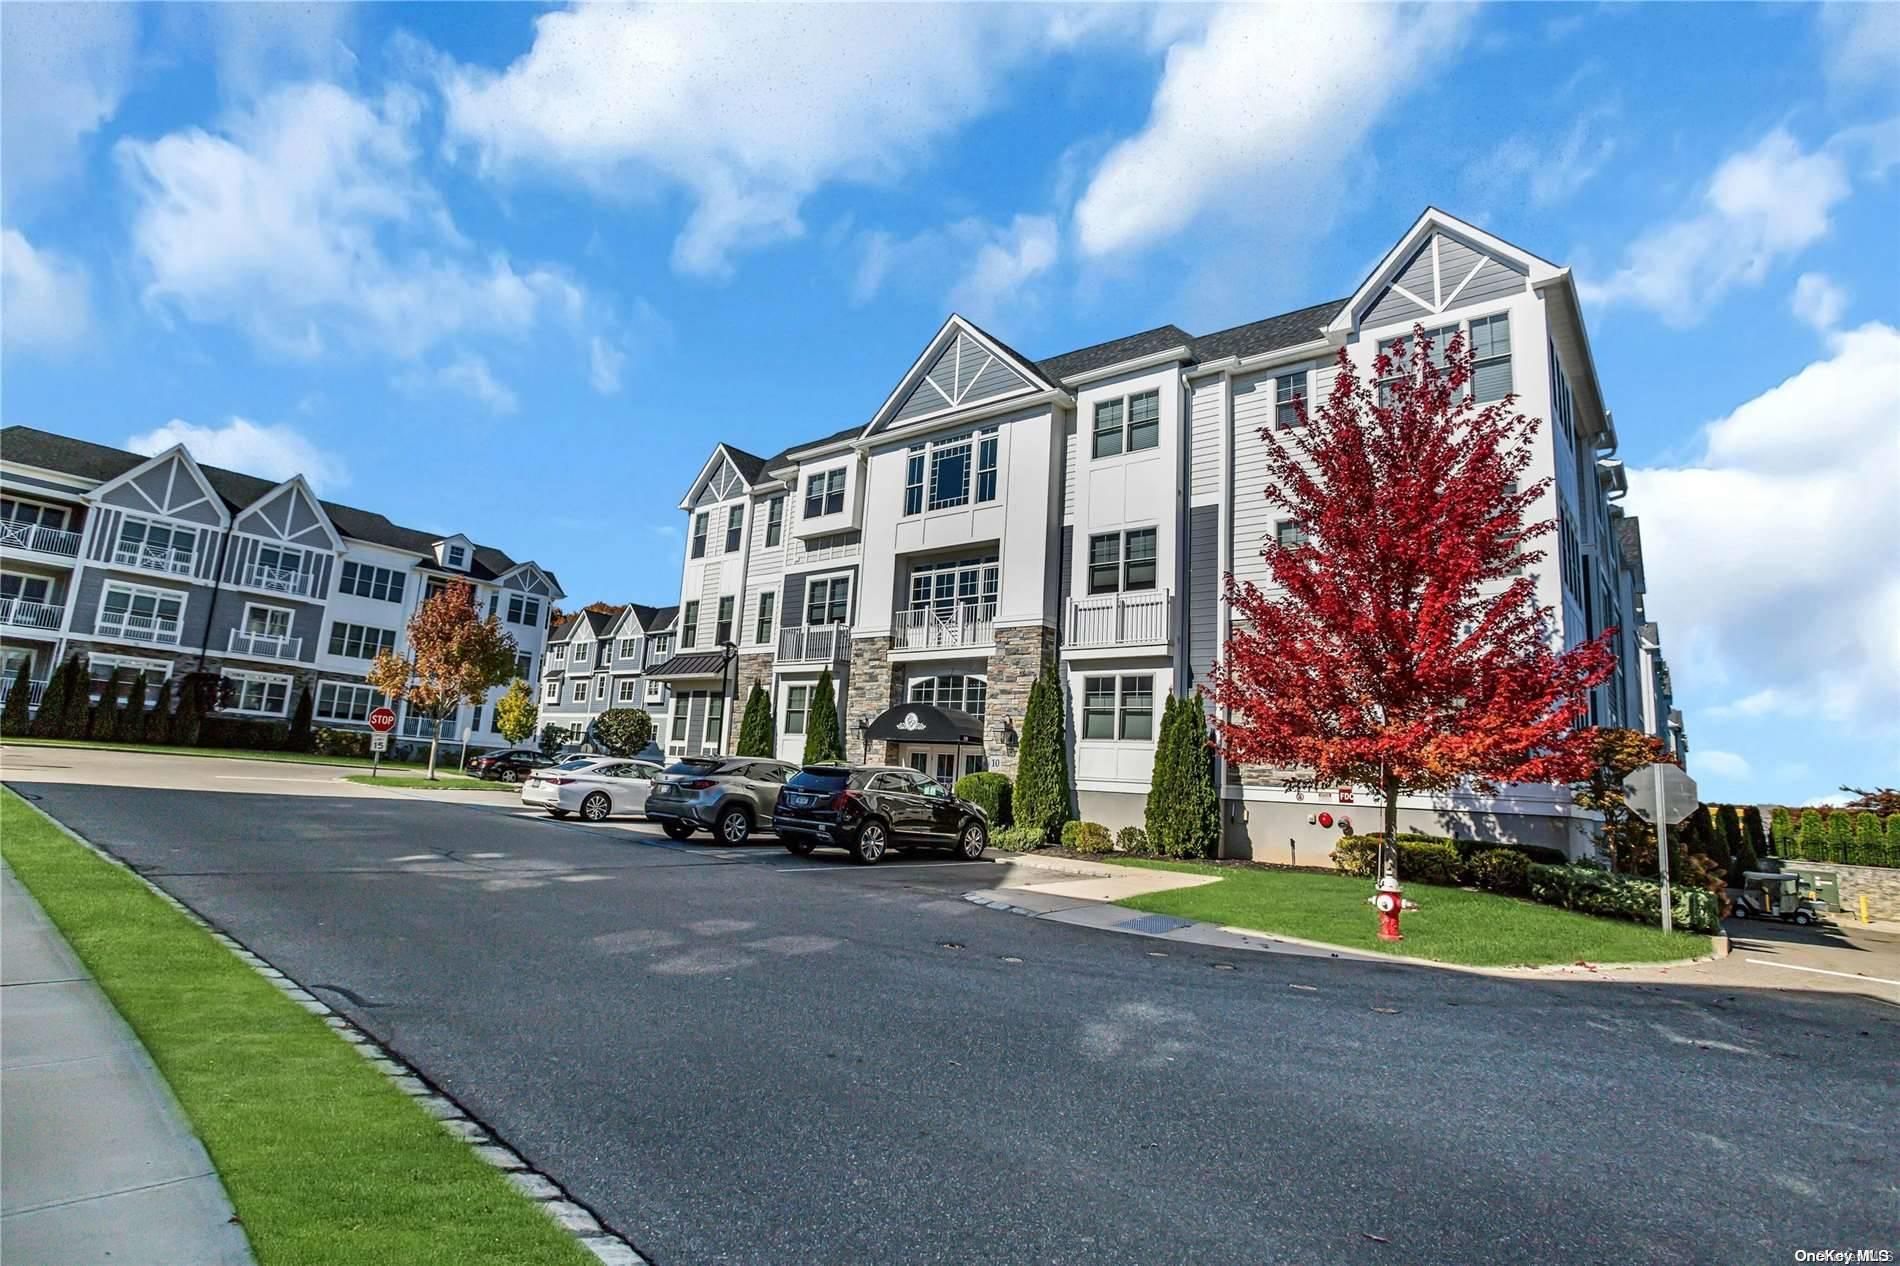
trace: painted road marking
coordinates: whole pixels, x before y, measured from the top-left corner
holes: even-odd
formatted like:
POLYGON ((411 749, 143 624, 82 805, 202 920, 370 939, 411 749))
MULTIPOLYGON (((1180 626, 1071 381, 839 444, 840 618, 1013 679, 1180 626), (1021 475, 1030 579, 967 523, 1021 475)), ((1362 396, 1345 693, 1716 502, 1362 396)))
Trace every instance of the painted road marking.
POLYGON ((1827 975, 1849 979, 1900 986, 1900 980, 1872 977, 1859 974, 1801 966, 1751 958, 1744 959, 1752 964, 1827 975))
POLYGON ((236 781, 263 781, 308 783, 340 780, 326 775, 292 776, 252 776, 230 775, 214 775, 214 779, 236 781))
POLYGON ((777 866, 775 870, 786 873, 803 873, 807 872, 845 874, 864 874, 887 870, 941 867, 972 867, 972 862, 958 860, 938 863, 887 863, 883 866, 870 868, 844 867, 817 863, 795 866, 777 866))

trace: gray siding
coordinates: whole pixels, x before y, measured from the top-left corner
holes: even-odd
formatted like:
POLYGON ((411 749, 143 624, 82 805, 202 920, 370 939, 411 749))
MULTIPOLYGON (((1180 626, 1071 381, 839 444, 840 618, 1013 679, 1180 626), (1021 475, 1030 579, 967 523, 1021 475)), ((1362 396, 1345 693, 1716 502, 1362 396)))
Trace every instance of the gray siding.
POLYGON ((1218 502, 1221 490, 1220 471, 1221 429, 1223 418, 1221 382, 1214 380, 1194 386, 1190 397, 1189 444, 1189 505, 1195 506, 1218 502))
POLYGON ((1219 506, 1192 506, 1188 515, 1187 639, 1190 675, 1194 683, 1204 680, 1218 655, 1218 598, 1221 581, 1219 566, 1219 506))
POLYGON ((1526 285, 1526 279, 1497 260, 1488 260, 1479 272, 1458 296, 1457 302, 1460 307, 1505 295, 1522 292, 1526 285))
MULTIPOLYGON (((229 656, 230 631, 242 628, 245 609, 249 603, 292 610, 292 635, 302 639, 297 663, 314 663, 320 637, 328 637, 323 606, 312 603, 272 597, 247 596, 244 592, 224 591, 217 595, 215 607, 206 604, 209 610, 209 654, 229 656)), ((363 661, 366 670, 369 661, 363 661)))
POLYGON ((1427 310, 1393 290, 1388 289, 1368 311, 1361 323, 1368 326, 1378 326, 1393 322, 1415 320, 1429 315, 1427 310))
POLYGON ((1396 279, 1396 283, 1430 305, 1438 303, 1434 275, 1433 240, 1428 238, 1396 279))
POLYGON ((92 535, 86 555, 94 561, 103 561, 109 557, 124 513, 114 509, 109 509, 102 505, 94 509, 92 535))
MULTIPOLYGON (((154 647, 155 654, 177 651, 197 652, 203 645, 210 608, 210 590, 181 583, 166 583, 153 576, 149 578, 84 566, 79 569, 78 579, 72 590, 71 631, 76 636, 93 636, 103 588, 108 579, 123 582, 133 586, 177 593, 184 599, 181 622, 181 640, 177 647, 154 647)), ((150 645, 145 643, 113 643, 127 646, 150 645)))
POLYGON ((687 754, 698 754, 705 740, 707 703, 708 697, 704 692, 691 692, 687 697, 688 717, 685 743, 687 754))
POLYGON ((1002 361, 981 347, 966 334, 959 332, 924 372, 923 378, 935 383, 942 393, 920 380, 893 416, 895 422, 950 408, 946 396, 960 407, 1028 388, 1029 384, 1002 361))
POLYGON ((779 618, 780 627, 789 627, 803 623, 806 579, 804 574, 791 574, 784 577, 782 607, 779 618))

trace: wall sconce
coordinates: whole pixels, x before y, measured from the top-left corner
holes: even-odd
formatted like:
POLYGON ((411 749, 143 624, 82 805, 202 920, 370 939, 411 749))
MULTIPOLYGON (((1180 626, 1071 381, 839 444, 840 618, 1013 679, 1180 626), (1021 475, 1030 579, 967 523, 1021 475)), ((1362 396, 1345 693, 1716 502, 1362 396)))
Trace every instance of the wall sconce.
POLYGON ((998 732, 1006 750, 1013 753, 1017 749, 1019 742, 1019 737, 1009 718, 1005 716, 999 721, 998 732))

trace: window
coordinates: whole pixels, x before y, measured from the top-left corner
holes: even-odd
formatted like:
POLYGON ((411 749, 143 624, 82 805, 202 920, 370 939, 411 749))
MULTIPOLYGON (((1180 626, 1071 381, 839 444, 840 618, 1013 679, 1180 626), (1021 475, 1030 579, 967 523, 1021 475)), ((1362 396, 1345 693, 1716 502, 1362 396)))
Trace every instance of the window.
POLYGON ((1000 570, 994 555, 981 559, 941 563, 913 568, 910 582, 910 611, 919 614, 928 613, 947 619, 962 613, 980 619, 992 618, 998 597, 1000 570))
POLYGON ((693 523, 690 557, 695 559, 704 558, 706 551, 709 513, 701 511, 694 516, 693 523))
POLYGON ((617 702, 630 704, 636 702, 636 679, 632 678, 621 679, 617 684, 617 702))
POLYGON ((1101 676, 1085 678, 1084 686, 1082 738, 1090 740, 1111 740, 1116 738, 1139 741, 1151 741, 1153 726, 1153 678, 1146 676, 1101 676))
POLYGON ((579 704, 587 702, 589 684, 586 679, 577 679, 572 684, 572 691, 571 698, 573 703, 579 704))
MULTIPOLYGON (((1412 352, 1411 339, 1402 336, 1379 341, 1378 348, 1380 353, 1392 356, 1395 362, 1389 374, 1378 381, 1378 400, 1381 405, 1389 405, 1391 401, 1391 386, 1411 374, 1410 364, 1412 352)), ((1432 364, 1442 372, 1448 365, 1448 343, 1459 331, 1457 324, 1424 331, 1421 337, 1430 343, 1429 356, 1432 364)))
POLYGON ((1159 445, 1159 391, 1148 391, 1120 399, 1097 402, 1095 408, 1092 453, 1097 458, 1154 448, 1159 445))
POLYGON ((308 579, 302 575, 306 568, 306 553, 299 549, 278 545, 260 545, 246 583, 262 588, 289 593, 302 592, 308 579))
POLYGON ((376 690, 368 685, 325 681, 319 683, 313 708, 313 718, 323 721, 366 723, 368 714, 375 706, 376 690))
POLYGON ((280 676, 225 669, 221 675, 229 684, 229 701, 223 710, 260 716, 282 716, 286 714, 289 689, 291 680, 288 676, 280 676))
POLYGON ((736 505, 729 508, 724 550, 727 554, 739 551, 744 519, 744 505, 736 505))
POLYGON ((1088 740, 1110 740, 1115 735, 1116 677, 1086 677, 1084 684, 1083 720, 1081 738, 1088 740))
POLYGON ((521 594, 510 594, 506 611, 506 620, 514 624, 532 626, 538 625, 540 618, 540 604, 538 598, 521 594))
POLYGON ((608 700, 608 678, 603 675, 596 678, 593 693, 593 698, 603 703, 608 700))
POLYGON ((928 487, 927 508, 933 510, 963 505, 969 501, 971 465, 971 444, 968 436, 958 440, 931 446, 929 457, 930 472, 928 487))
POLYGON ((10 602, 18 601, 30 604, 46 604, 50 593, 50 581, 47 577, 29 576, 13 573, 0 574, 0 597, 10 602))
POLYGON ((788 686, 786 698, 784 721, 784 733, 789 734, 801 734, 805 732, 810 693, 812 687, 801 685, 788 686))
POLYGON ((96 624, 98 633, 135 640, 178 645, 181 635, 181 621, 185 595, 176 592, 108 582, 104 587, 96 624))
POLYGON ((573 663, 579 666, 586 666, 591 652, 592 643, 578 641, 573 644, 573 663))
POLYGON ((619 640, 618 657, 622 659, 632 659, 637 658, 638 644, 638 638, 623 638, 619 640))
POLYGON ((729 595, 719 598, 717 613, 715 645, 723 645, 732 641, 734 620, 735 602, 734 596, 729 595))
POLYGON ((1306 543, 1307 537, 1294 520, 1281 520, 1275 523, 1275 536, 1277 544, 1284 548, 1294 548, 1306 543))
POLYGON ((1481 402, 1499 400, 1512 391, 1510 332, 1508 313, 1493 316, 1475 319, 1470 322, 1470 339, 1473 362, 1471 383, 1474 400, 1481 402))
POLYGON ((1091 537, 1088 567, 1088 591, 1091 595, 1121 591, 1143 591, 1155 589, 1157 584, 1157 530, 1152 527, 1091 537))
POLYGON ((68 512, 66 508, 25 501, 18 501, 12 497, 0 498, 0 520, 11 523, 45 527, 57 530, 65 530, 68 520, 68 512))
POLYGON ((566 663, 568 647, 566 643, 561 643, 553 647, 553 657, 556 663, 566 663))
POLYGON ((844 489, 846 473, 842 467, 810 476, 807 480, 803 517, 809 519, 842 512, 844 507, 844 489))
POLYGON ((807 625, 841 625, 848 622, 850 578, 845 575, 811 581, 807 591, 806 620, 807 625))
POLYGON ((463 569, 466 565, 466 551, 462 545, 451 544, 445 548, 445 565, 452 568, 463 569))
POLYGON ((704 733, 704 744, 716 748, 722 746, 724 737, 723 728, 725 704, 725 697, 721 694, 709 694, 707 698, 706 725, 704 733))
POLYGON ((187 576, 191 573, 196 552, 197 534, 195 529, 155 522, 127 515, 121 523, 113 556, 114 563, 187 576))
POLYGON ((660 634, 654 640, 654 657, 655 661, 666 658, 670 653, 672 641, 672 634, 660 634))
POLYGON ((394 630, 337 621, 332 626, 328 648, 329 654, 353 658, 373 659, 380 653, 394 650, 396 635, 394 630))
POLYGON ((1119 737, 1124 740, 1146 741, 1152 739, 1153 711, 1153 678, 1144 676, 1122 676, 1119 718, 1120 726, 1119 737))
POLYGON ((675 696, 671 724, 670 741, 683 742, 687 736, 689 696, 685 695, 675 696))
POLYGON ((777 547, 782 543, 783 533, 784 505, 785 499, 782 494, 769 499, 766 506, 767 520, 765 544, 766 548, 777 547))
POLYGON ((775 609, 776 594, 771 591, 760 594, 755 629, 755 643, 768 643, 772 635, 775 609))
POLYGON ((999 436, 995 427, 979 434, 978 445, 977 484, 976 501, 980 503, 996 499, 998 466, 999 436))
POLYGON ((551 680, 546 683, 544 691, 544 702, 548 704, 559 704, 560 684, 558 680, 551 680))
POLYGON ((248 636, 272 639, 283 639, 290 636, 293 614, 291 610, 252 603, 247 603, 244 610, 243 630, 248 636))
POLYGON ((531 676, 532 664, 531 653, 521 652, 515 656, 515 672, 517 677, 524 680, 531 676))
POLYGON ((920 513, 923 507, 924 487, 924 478, 926 466, 926 446, 918 445, 909 450, 906 463, 906 480, 903 511, 906 516, 920 513))
POLYGON ((1308 379, 1306 366, 1284 368, 1276 372, 1276 404, 1275 423, 1276 429, 1287 430, 1304 424, 1308 398, 1308 379))
POLYGON ((987 694, 987 680, 981 676, 957 674, 946 674, 937 676, 912 679, 909 688, 909 702, 929 703, 940 708, 966 712, 977 717, 983 716, 987 694))
POLYGON ((401 603, 404 594, 405 578, 404 573, 390 569, 346 560, 341 566, 339 592, 373 599, 401 603))
POLYGON ((682 622, 681 645, 685 647, 693 647, 697 645, 699 601, 686 602, 682 622))

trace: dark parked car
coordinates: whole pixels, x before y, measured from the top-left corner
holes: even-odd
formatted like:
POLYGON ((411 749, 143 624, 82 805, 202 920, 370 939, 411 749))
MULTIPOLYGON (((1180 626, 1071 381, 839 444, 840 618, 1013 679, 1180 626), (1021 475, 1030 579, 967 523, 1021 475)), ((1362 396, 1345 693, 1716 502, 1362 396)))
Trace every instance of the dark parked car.
POLYGON ((796 768, 780 761, 742 757, 687 757, 673 764, 654 780, 644 807, 647 820, 660 823, 668 836, 681 841, 698 829, 710 829, 721 844, 744 844, 754 829, 770 828, 777 795, 796 768))
POLYGON ((892 848, 919 847, 948 848, 965 861, 980 859, 988 844, 988 823, 980 806, 956 797, 933 778, 912 769, 896 767, 816 765, 799 770, 780 793, 772 821, 774 829, 789 851, 803 856, 822 844, 843 847, 857 863, 873 864, 892 848))
POLYGON ((555 760, 534 749, 512 749, 480 755, 470 760, 466 770, 472 775, 485 780, 520 783, 529 773, 556 764, 555 760))

